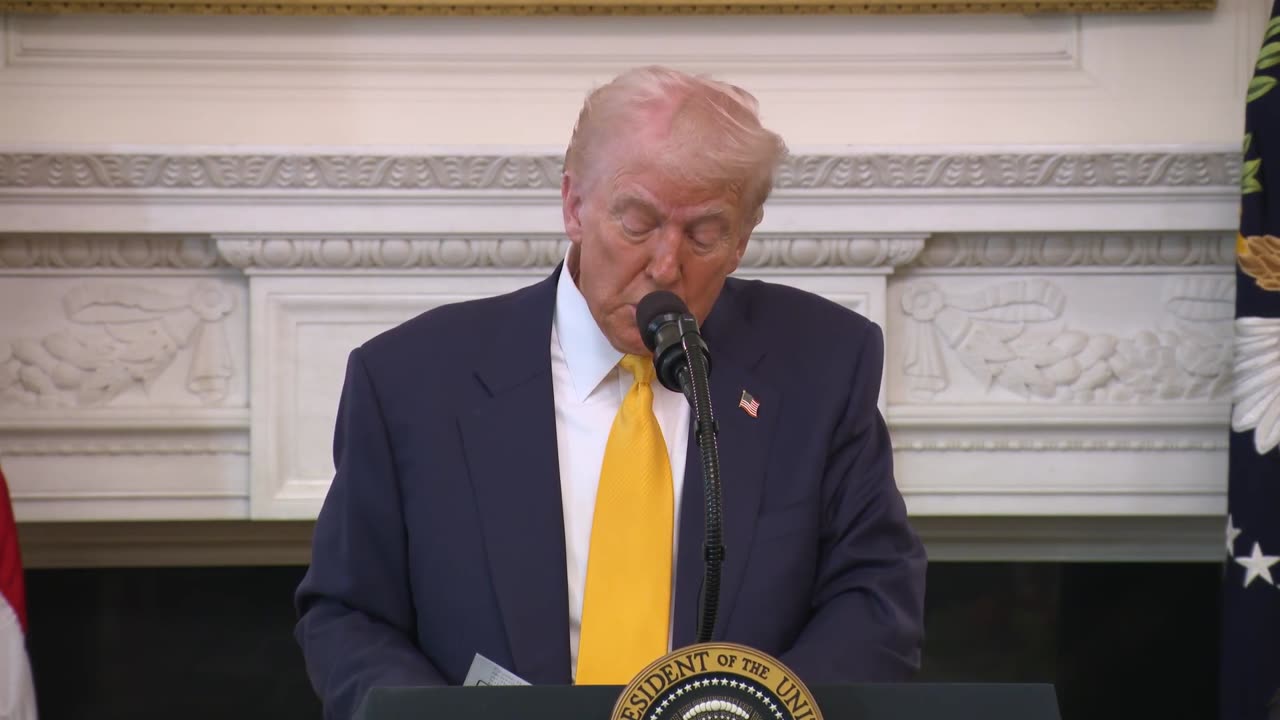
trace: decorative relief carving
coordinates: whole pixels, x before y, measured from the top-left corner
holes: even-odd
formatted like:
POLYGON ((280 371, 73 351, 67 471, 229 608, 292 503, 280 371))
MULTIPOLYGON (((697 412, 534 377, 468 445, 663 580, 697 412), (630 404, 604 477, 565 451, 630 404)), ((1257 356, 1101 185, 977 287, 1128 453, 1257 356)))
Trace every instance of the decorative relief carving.
POLYGON ((240 268, 290 269, 301 268, 342 269, 377 268, 396 269, 419 268, 470 268, 481 267, 512 268, 553 267, 564 258, 568 241, 559 235, 489 238, 404 236, 400 237, 350 237, 294 238, 278 236, 239 237, 225 236, 216 238, 218 251, 228 263, 240 268))
POLYGON ((996 235, 972 236, 943 234, 931 236, 925 250, 913 261, 915 266, 926 268, 1003 267, 1068 267, 1091 266, 1116 267, 1156 267, 1230 266, 1235 262, 1234 234, 1222 233, 1154 234, 1098 234, 1071 233, 1058 235, 996 235))
POLYGON ((101 406, 109 403, 128 388, 139 387, 145 389, 172 365, 180 350, 191 348, 185 388, 207 405, 216 405, 225 399, 234 369, 223 322, 235 307, 235 298, 224 286, 205 280, 193 286, 184 297, 139 286, 113 283, 90 283, 77 288, 63 297, 64 311, 72 326, 38 338, 0 338, 0 405, 11 404, 34 406, 101 406))
POLYGON ((40 268, 63 269, 113 268, 120 269, 209 269, 223 264, 208 237, 134 236, 129 237, 52 235, 48 236, 0 236, 0 269, 33 269, 40 268))
MULTIPOLYGON (((485 267, 504 268, 552 267, 563 258, 567 241, 559 235, 467 237, 463 236, 295 237, 276 235, 219 237, 216 246, 208 237, 51 235, 47 236, 0 236, 0 269, 152 269, 207 269, 231 264, 237 267, 350 269, 367 268, 485 267)), ((803 237, 756 233, 741 264, 747 268, 893 267, 950 268, 989 267, 1166 267, 1230 266, 1234 261, 1234 235, 1218 233, 1104 235, 1081 233, 1054 235, 950 235, 886 237, 829 236, 803 237)))
POLYGON ((840 156, 792 156, 784 163, 778 175, 777 188, 887 188, 910 189, 939 188, 1056 188, 1079 187, 1220 186, 1237 184, 1241 165, 1239 155, 1234 153, 1138 153, 1134 154, 1001 153, 991 154, 930 155, 882 154, 840 156))
POLYGON ((925 236, 894 238, 822 237, 805 238, 797 237, 772 237, 765 235, 756 235, 751 239, 741 264, 744 268, 807 268, 830 267, 864 268, 871 267, 894 267, 910 263, 925 247, 925 236))
POLYGON ((251 190, 384 189, 400 190, 555 189, 560 187, 561 157, 547 155, 483 156, 203 155, 47 154, 0 154, 0 187, 97 188, 128 189, 156 188, 179 189, 247 189, 251 190))
MULTIPOLYGON (((559 235, 495 237, 433 236, 365 236, 301 237, 265 236, 217 236, 217 249, 227 263, 242 269, 316 269, 505 268, 552 268, 564 258, 568 241, 559 235)), ((891 267, 908 262, 924 248, 924 238, 791 237, 757 234, 750 243, 741 265, 746 268, 891 267)))
POLYGON ((907 318, 903 368, 912 397, 930 401, 950 385, 942 347, 948 347, 971 374, 989 387, 998 386, 1026 399, 1111 403, 1219 399, 1230 387, 1231 333, 1235 284, 1231 278, 1187 277, 1169 284, 1163 304, 1169 329, 1142 331, 1127 337, 1069 329, 1063 319, 1067 297, 1057 285, 1040 279, 1001 283, 971 294, 949 295, 930 282, 913 283, 906 288, 901 303, 907 318))
MULTIPOLYGON (((139 189, 345 190, 558 190, 563 158, 558 155, 399 156, 395 155, 205 155, 26 153, 0 153, 0 188, 139 189)), ((983 188, 1028 189, 1043 188, 1238 187, 1241 166, 1239 153, 1052 153, 799 155, 786 158, 777 175, 776 187, 789 190, 848 189, 944 189, 983 188)))

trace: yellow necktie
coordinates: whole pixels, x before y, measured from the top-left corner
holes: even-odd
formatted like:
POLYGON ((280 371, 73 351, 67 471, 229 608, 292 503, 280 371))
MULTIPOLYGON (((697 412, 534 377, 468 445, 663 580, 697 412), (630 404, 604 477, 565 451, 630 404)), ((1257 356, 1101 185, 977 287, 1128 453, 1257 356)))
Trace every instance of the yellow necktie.
POLYGON ((669 456, 653 410, 654 366, 649 358, 627 354, 619 364, 636 378, 618 410, 607 442, 597 494, 589 550, 576 679, 577 684, 627 684, 644 667, 667 652, 671 591, 671 569, 673 530, 673 489, 669 456))

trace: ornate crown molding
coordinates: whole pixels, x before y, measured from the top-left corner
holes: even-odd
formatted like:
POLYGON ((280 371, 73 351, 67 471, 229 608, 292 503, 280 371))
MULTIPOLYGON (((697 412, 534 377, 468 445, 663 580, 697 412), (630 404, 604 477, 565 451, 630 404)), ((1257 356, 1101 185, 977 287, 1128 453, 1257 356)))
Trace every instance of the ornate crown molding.
POLYGON ((234 155, 230 154, 190 155, 142 154, 0 153, 0 188, 134 189, 311 190, 476 190, 559 189, 562 159, 551 155, 457 155, 443 156, 259 154, 234 155))
POLYGON ((0 236, 0 269, 63 269, 74 270, 107 268, 133 270, 159 269, 204 270, 226 265, 206 237, 147 236, 29 235, 0 236))
POLYGON ((919 234, 896 237, 806 236, 781 236, 757 233, 752 238, 742 259, 741 266, 748 269, 799 268, 891 268, 911 263, 926 248, 926 235, 919 234))
MULTIPOLYGON (((140 190, 316 191, 320 190, 467 191, 557 190, 561 184, 562 156, 555 154, 473 155, 206 154, 156 154, 0 152, 0 189, 140 190)), ((1135 152, 1131 153, 1007 152, 986 154, 967 153, 791 155, 778 170, 775 186, 780 190, 903 190, 1012 189, 1237 188, 1241 164, 1238 152, 1135 152)))
POLYGON ((1114 153, 873 154, 838 156, 793 156, 780 169, 776 187, 790 189, 982 189, 1191 187, 1236 186, 1241 163, 1237 153, 1144 153, 1114 153))
MULTIPOLYGON (((270 270, 455 269, 489 268, 500 269, 552 268, 564 258, 568 242, 561 234, 469 237, 450 235, 355 236, 215 235, 217 251, 228 264, 243 269, 270 270)), ((753 237, 741 265, 750 269, 857 268, 889 268, 910 262, 926 247, 924 235, 883 238, 839 236, 782 236, 758 233, 753 237)))
MULTIPOLYGON (((423 235, 368 236, 346 235, 300 237, 282 234, 196 236, 0 235, 0 270, 79 270, 102 269, 139 270, 204 270, 224 267, 278 269, 551 268, 563 258, 567 240, 556 234, 528 234, 505 236, 423 235)), ((933 269, 1036 267, 1231 267, 1234 262, 1234 236, 1227 232, 1175 233, 1093 233, 969 235, 956 234, 879 236, 755 234, 741 265, 749 269, 885 268, 906 266, 933 269)))
POLYGON ((366 269, 393 269, 552 268, 565 256, 567 240, 557 235, 527 235, 498 237, 424 236, 413 235, 368 237, 363 236, 292 237, 277 235, 255 236, 215 236, 217 252, 230 264, 241 269, 292 270, 299 269, 347 270, 366 269))
POLYGON ((924 250, 914 259, 913 266, 923 268, 1091 267, 1231 267, 1235 261, 1233 234, 1216 232, 1175 234, 1150 234, 1140 233, 1118 234, 1068 233, 1049 235, 1022 235, 1010 234, 974 236, 950 234, 933 234, 924 250))

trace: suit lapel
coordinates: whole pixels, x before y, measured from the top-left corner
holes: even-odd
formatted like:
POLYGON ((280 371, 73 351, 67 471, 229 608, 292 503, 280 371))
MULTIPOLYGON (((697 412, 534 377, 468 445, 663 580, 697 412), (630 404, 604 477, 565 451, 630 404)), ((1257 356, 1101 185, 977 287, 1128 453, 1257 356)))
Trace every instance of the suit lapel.
POLYGON ((494 338, 492 350, 480 359, 475 375, 490 397, 460 417, 460 429, 481 520, 489 570, 509 644, 513 672, 534 683, 569 683, 567 572, 549 346, 557 273, 512 299, 511 323, 494 338))
MULTIPOLYGON (((703 329, 714 363, 710 379, 713 412, 719 426, 718 441, 721 473, 725 558, 722 567, 720 600, 714 638, 721 639, 743 579, 761 500, 774 423, 778 415, 780 396, 754 372, 764 355, 764 341, 756 337, 736 298, 735 286, 729 281, 703 329), (758 416, 754 418, 738 406, 744 390, 760 402, 758 416)), ((673 645, 678 647, 695 642, 704 567, 703 544, 705 535, 704 484, 695 423, 692 423, 686 462, 679 533, 673 645)))

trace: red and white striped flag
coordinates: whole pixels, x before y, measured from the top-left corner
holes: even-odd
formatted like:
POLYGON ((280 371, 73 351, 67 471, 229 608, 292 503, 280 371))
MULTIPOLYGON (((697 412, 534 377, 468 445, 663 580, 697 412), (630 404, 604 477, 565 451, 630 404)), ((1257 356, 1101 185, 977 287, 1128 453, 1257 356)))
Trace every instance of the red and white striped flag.
POLYGON ((6 481, 0 471, 0 720, 33 720, 37 718, 35 694, 25 642, 26 614, 24 579, 15 520, 6 481))

